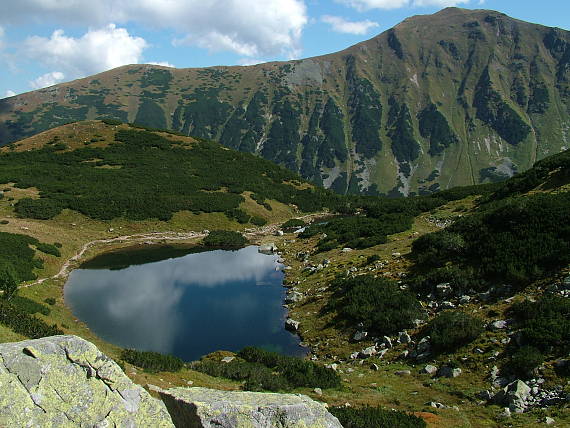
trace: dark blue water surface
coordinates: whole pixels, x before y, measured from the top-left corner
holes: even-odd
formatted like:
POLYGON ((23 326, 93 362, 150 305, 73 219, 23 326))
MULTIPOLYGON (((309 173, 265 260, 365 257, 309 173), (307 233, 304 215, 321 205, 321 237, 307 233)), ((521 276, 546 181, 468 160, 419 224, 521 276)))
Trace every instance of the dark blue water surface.
POLYGON ((303 355, 306 351, 299 346, 299 338, 283 329, 286 312, 282 305, 284 296, 283 275, 275 256, 260 254, 254 245, 237 251, 220 250, 188 254, 192 250, 182 250, 169 247, 108 254, 92 261, 72 272, 65 287, 65 299, 76 317, 85 322, 93 332, 108 342, 124 347, 174 354, 187 361, 195 360, 215 350, 237 351, 246 346, 257 346, 291 355, 303 355))

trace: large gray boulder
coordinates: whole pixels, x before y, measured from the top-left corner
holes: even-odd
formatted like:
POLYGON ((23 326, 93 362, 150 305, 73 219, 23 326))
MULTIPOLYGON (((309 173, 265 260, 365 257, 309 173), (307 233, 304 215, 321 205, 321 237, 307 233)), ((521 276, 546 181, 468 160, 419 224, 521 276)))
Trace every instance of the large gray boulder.
POLYGON ((495 400, 498 404, 507 405, 511 412, 522 413, 527 409, 527 400, 531 393, 531 388, 526 383, 521 380, 517 380, 509 384, 495 395, 495 400))
POLYGON ((317 402, 303 395, 248 392, 222 391, 203 388, 175 388, 167 390, 161 390, 160 394, 171 415, 176 427, 193 428, 304 428, 342 428, 337 418, 330 414, 323 404, 317 402))
POLYGON ((163 403, 153 398, 141 387, 132 383, 115 362, 100 352, 96 346, 76 336, 56 336, 14 343, 0 344, 0 426, 5 427, 157 427, 173 427, 172 421, 163 403))

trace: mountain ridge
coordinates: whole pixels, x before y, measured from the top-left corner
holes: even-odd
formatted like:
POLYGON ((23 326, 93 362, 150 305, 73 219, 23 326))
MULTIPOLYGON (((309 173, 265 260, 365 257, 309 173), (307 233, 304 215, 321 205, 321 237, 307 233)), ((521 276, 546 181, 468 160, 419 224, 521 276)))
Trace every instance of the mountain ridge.
POLYGON ((536 160, 567 147, 570 130, 570 32, 517 20, 495 11, 448 8, 433 15, 417 15, 376 36, 341 51, 305 59, 248 66, 224 66, 178 69, 147 65, 125 66, 89 77, 0 101, 0 142, 9 142, 68 121, 109 117, 215 140, 229 147, 261 155, 340 193, 359 193, 399 195, 423 194, 455 186, 503 179, 529 168, 536 160))

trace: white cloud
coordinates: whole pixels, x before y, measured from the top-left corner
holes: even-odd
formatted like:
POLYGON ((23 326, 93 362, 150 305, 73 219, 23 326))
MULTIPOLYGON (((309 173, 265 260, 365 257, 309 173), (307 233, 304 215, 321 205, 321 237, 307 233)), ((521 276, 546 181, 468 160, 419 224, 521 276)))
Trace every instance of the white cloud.
POLYGON ((334 0, 351 7, 361 12, 376 9, 394 9, 406 7, 426 7, 430 6, 443 7, 455 6, 462 4, 469 3, 471 0, 334 0))
POLYGON ((189 44, 199 46, 213 51, 228 50, 247 56, 265 57, 279 55, 294 57, 300 54, 300 40, 302 31, 308 20, 306 6, 304 0, 156 0, 100 0, 87 2, 83 0, 19 0, 1 13, 0 22, 37 21, 42 23, 55 22, 61 25, 71 23, 99 27, 108 23, 108 17, 113 17, 113 22, 121 24, 132 22, 160 29, 170 29, 177 32, 178 45, 189 44))
POLYGON ((29 57, 42 63, 47 66, 62 70, 70 77, 76 78, 100 72, 123 65, 138 63, 142 56, 143 50, 149 45, 143 38, 131 36, 125 28, 117 28, 113 23, 102 28, 90 30, 79 38, 67 37, 62 29, 54 31, 50 38, 36 36, 28 38, 25 42, 25 51, 29 57))
POLYGON ((4 97, 4 98, 11 97, 16 95, 16 92, 15 92, 11 90, 6 90, 4 97))
POLYGON ((335 0, 338 2, 344 4, 353 8, 359 11, 365 11, 373 9, 395 9, 403 7, 408 6, 410 0, 335 0))
POLYGON ((66 76, 61 72, 55 71, 53 72, 47 73, 41 76, 34 80, 29 82, 30 86, 34 89, 39 89, 47 87, 52 86, 64 80, 66 76))
POLYGON ((321 20, 326 23, 331 25, 333 30, 336 32, 343 33, 359 35, 363 35, 369 32, 370 29, 380 26, 377 22, 369 21, 371 20, 357 21, 348 21, 341 17, 335 16, 326 15, 321 17, 321 20))
POLYGON ((144 62, 151 65, 165 66, 164 67, 176 68, 174 67, 176 66, 166 61, 163 61, 159 62, 144 62))

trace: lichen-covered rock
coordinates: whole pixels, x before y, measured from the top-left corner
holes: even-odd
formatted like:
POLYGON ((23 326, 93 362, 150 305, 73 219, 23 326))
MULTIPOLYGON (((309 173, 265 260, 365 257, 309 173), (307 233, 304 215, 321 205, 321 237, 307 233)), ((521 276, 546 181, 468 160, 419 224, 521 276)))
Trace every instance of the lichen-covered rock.
POLYGON ((100 352, 96 346, 76 336, 56 336, 14 343, 0 344, 0 426, 13 427, 113 427, 173 427, 172 421, 163 403, 153 398, 142 388, 132 383, 115 362, 100 352))
POLYGON ((328 412, 325 406, 303 395, 248 392, 222 391, 203 388, 174 388, 167 390, 161 390, 160 394, 168 409, 176 426, 188 428, 269 428, 275 427, 284 428, 343 428, 338 420, 328 412))

